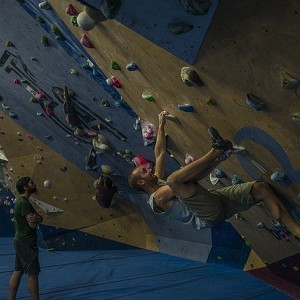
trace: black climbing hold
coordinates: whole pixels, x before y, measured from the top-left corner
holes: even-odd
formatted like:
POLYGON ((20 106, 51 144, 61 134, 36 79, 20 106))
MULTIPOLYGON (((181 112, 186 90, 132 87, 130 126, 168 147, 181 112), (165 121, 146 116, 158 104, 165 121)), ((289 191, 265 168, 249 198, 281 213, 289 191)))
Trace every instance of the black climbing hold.
POLYGON ((193 29, 195 27, 191 24, 190 24, 183 22, 171 22, 173 23, 169 23, 168 26, 169 31, 174 34, 177 35, 188 32, 189 31, 193 29))
POLYGON ((186 85, 191 86, 202 86, 203 84, 203 83, 199 77, 196 71, 193 69, 189 67, 183 67, 181 70, 181 76, 182 80, 186 85))
POLYGON ((186 12, 193 15, 203 15, 207 13, 211 5, 211 0, 180 0, 180 3, 186 12))

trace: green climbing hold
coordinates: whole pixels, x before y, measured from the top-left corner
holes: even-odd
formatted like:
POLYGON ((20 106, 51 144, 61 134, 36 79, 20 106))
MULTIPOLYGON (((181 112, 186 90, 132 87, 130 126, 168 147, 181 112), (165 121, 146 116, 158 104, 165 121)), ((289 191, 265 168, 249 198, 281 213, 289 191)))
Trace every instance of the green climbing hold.
POLYGON ((70 69, 70 73, 73 75, 78 75, 78 71, 75 69, 70 69))
POLYGON ((212 97, 209 97, 207 101, 207 104, 211 106, 217 105, 217 101, 212 97))
POLYGON ((121 69, 119 65, 115 60, 111 60, 111 65, 112 69, 117 70, 121 70, 121 69))
POLYGON ((143 92, 142 97, 143 99, 147 101, 152 102, 154 101, 154 97, 149 93, 147 92, 143 92))
POLYGON ((41 44, 44 46, 49 46, 49 42, 47 37, 43 35, 41 35, 41 44))
POLYGON ((77 22, 77 16, 72 16, 70 19, 73 26, 78 27, 79 27, 78 23, 77 22))
POLYGON ((61 32, 55 24, 51 24, 51 30, 55 35, 60 36, 63 34, 61 32))
POLYGON ((14 45, 11 41, 7 41, 6 46, 7 47, 14 47, 14 45))
POLYGON ((45 24, 46 23, 44 19, 42 17, 38 16, 36 16, 36 21, 40 23, 41 24, 45 24))
POLYGON ((281 73, 281 82, 282 88, 290 89, 295 88, 298 84, 298 80, 294 78, 286 72, 284 71, 282 72, 281 73))

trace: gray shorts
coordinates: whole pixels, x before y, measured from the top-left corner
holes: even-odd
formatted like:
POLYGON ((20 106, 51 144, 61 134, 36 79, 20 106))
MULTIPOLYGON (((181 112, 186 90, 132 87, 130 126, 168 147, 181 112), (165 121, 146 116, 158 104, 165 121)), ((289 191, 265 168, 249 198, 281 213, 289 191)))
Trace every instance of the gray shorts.
POLYGON ((180 198, 181 201, 196 215, 203 220, 212 225, 216 224, 224 220, 229 218, 236 213, 248 209, 256 203, 250 193, 252 188, 256 181, 248 182, 214 190, 208 190, 198 185, 198 189, 196 194, 188 198, 180 198))
POLYGON ((40 266, 39 262, 38 253, 39 251, 36 243, 35 242, 29 243, 25 243, 14 239, 14 245, 16 253, 15 262, 15 271, 21 271, 29 275, 38 274, 40 271, 40 266))

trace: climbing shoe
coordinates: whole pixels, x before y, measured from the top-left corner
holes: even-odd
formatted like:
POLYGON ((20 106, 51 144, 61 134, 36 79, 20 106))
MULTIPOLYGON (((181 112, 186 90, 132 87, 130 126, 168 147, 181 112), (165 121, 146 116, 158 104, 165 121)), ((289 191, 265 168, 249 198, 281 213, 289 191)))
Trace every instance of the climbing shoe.
POLYGON ((212 139, 212 148, 218 149, 226 151, 231 150, 233 149, 233 145, 231 141, 224 139, 220 136, 219 132, 214 128, 213 127, 209 127, 208 129, 208 133, 209 133, 212 139))

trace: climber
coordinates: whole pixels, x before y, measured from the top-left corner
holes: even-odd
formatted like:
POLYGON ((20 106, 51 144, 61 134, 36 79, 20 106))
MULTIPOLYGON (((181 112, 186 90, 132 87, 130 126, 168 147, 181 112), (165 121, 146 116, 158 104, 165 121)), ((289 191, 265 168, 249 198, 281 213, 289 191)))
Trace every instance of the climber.
POLYGON ((165 125, 166 121, 165 118, 166 112, 159 113, 159 124, 155 151, 156 166, 154 171, 143 166, 135 168, 128 176, 128 181, 131 187, 145 192, 150 196, 148 203, 154 213, 165 214, 171 214, 177 219, 185 223, 192 223, 195 228, 199 229, 215 225, 224 220, 241 211, 245 210, 262 201, 273 217, 283 223, 295 237, 300 237, 300 226, 293 218, 288 210, 283 204, 268 183, 255 181, 235 185, 215 190, 208 190, 202 187, 198 182, 209 174, 219 163, 228 158, 232 152, 233 146, 231 142, 222 138, 217 130, 212 127, 208 130, 212 140, 211 149, 203 156, 174 172, 164 181, 166 150, 165 125))

